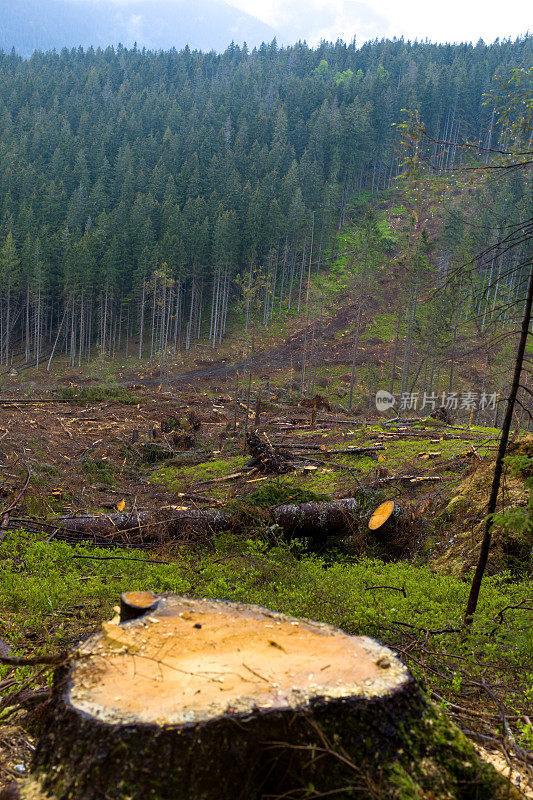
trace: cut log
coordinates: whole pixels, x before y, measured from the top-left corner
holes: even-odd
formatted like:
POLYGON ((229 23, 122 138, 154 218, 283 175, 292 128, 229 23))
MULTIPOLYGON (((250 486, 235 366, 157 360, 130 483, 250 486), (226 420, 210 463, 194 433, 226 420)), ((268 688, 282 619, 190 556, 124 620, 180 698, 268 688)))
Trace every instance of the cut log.
POLYGON ((234 515, 219 508, 212 508, 203 510, 182 506, 169 506, 156 512, 138 511, 131 513, 115 513, 107 515, 80 515, 58 518, 55 522, 54 538, 70 541, 86 541, 101 545, 136 545, 161 543, 173 540, 185 540, 191 536, 195 538, 209 537, 231 528, 235 522, 234 515))
POLYGON ((423 476, 411 475, 397 475, 376 480, 369 484, 371 486, 398 482, 411 483, 438 482, 442 480, 442 476, 438 475, 423 476))
POLYGON ((373 454, 379 451, 387 450, 384 444, 377 444, 372 446, 337 448, 328 449, 323 445, 309 445, 297 443, 295 444, 286 445, 293 449, 300 450, 299 455, 302 455, 302 451, 307 452, 317 451, 322 455, 346 454, 359 455, 373 454))
MULTIPOLYGON (((45 527, 51 527, 55 538, 72 542, 89 542, 99 545, 117 546, 123 544, 130 546, 186 540, 190 537, 196 539, 205 537, 210 538, 219 533, 230 530, 239 531, 242 521, 239 514, 217 508, 200 509, 169 506, 157 512, 138 511, 134 514, 116 513, 105 515, 80 515, 56 519, 53 525, 44 522, 45 527)), ((311 502, 300 504, 285 504, 269 509, 271 522, 280 527, 287 537, 317 538, 345 535, 354 531, 360 523, 361 511, 358 501, 351 497, 328 502, 311 502)), ((34 530, 39 528, 39 522, 25 519, 23 523, 25 527, 34 530)), ((14 524, 20 528, 21 520, 15 519, 14 524)))
POLYGON ((393 499, 381 504, 373 513, 370 519, 368 526, 370 530, 375 531, 379 529, 388 522, 392 515, 399 512, 399 508, 393 499))
POLYGON ((365 758, 374 761, 405 747, 405 731, 420 721, 426 705, 407 669, 392 652, 367 637, 352 637, 330 626, 289 617, 250 605, 162 596, 148 616, 123 624, 110 622, 76 651, 69 668, 57 671, 50 713, 35 755, 34 768, 45 775, 42 788, 60 798, 99 800, 104 797, 169 800, 250 800, 291 791, 310 785, 323 791, 344 785, 336 755, 322 752, 328 739, 360 764, 365 758))
POLYGON ((420 517, 416 516, 410 511, 401 507, 395 500, 389 500, 379 505, 372 514, 368 523, 369 530, 373 532, 375 536, 386 544, 388 553, 406 554, 416 547, 417 543, 421 541, 427 530, 427 523, 420 517))

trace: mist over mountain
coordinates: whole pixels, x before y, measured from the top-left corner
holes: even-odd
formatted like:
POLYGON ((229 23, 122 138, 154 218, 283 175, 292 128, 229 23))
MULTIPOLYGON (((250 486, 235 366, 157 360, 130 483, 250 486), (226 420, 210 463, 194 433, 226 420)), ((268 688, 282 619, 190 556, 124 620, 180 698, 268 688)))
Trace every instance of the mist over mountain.
POLYGON ((13 48, 22 55, 27 56, 37 49, 43 50, 69 48, 80 46, 104 47, 121 43, 130 47, 136 42, 138 46, 153 49, 183 48, 187 43, 192 49, 223 51, 232 41, 239 43, 246 42, 251 47, 274 38, 274 30, 256 18, 230 6, 222 0, 198 0, 193 4, 183 0, 142 0, 133 3, 121 4, 107 0, 0 0, 0 48, 8 52, 13 48))

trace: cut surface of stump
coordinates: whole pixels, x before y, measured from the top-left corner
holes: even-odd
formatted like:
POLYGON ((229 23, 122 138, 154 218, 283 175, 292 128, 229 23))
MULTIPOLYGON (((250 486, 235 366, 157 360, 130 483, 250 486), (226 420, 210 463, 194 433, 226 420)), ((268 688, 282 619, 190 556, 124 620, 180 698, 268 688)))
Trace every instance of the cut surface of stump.
POLYGON ((499 794, 462 794, 462 786, 482 788, 489 782, 470 748, 451 760, 458 775, 434 757, 434 741, 454 738, 430 708, 406 668, 391 651, 371 639, 349 635, 328 625, 294 618, 249 605, 132 592, 123 597, 151 609, 143 616, 121 624, 117 616, 75 651, 69 664, 56 669, 52 697, 35 753, 32 778, 21 796, 26 800, 104 800, 253 800, 306 797, 310 786, 317 796, 364 797, 359 789, 377 780, 384 798, 397 797, 396 787, 387 783, 390 765, 405 761, 412 775, 419 765, 428 764, 428 781, 422 772, 420 787, 431 790, 445 787, 448 798, 495 797, 499 794), (457 794, 447 790, 457 783, 457 794))
POLYGON ((124 625, 104 622, 104 633, 88 641, 80 650, 80 657, 71 675, 70 704, 80 712, 110 723, 155 723, 161 725, 180 725, 207 721, 223 715, 248 715, 276 709, 294 709, 304 707, 317 698, 370 697, 399 688, 409 680, 407 670, 391 653, 369 639, 350 636, 329 626, 288 618, 254 607, 220 602, 167 598, 160 601, 155 611, 137 621, 124 625))

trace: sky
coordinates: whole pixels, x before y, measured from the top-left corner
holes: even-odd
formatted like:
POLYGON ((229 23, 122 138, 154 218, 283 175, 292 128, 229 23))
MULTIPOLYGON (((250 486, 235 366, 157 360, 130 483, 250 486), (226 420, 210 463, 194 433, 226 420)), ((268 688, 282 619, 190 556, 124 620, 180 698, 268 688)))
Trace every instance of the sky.
POLYGON ((503 6, 493 0, 449 0, 437 2, 429 0, 372 0, 372 4, 350 0, 226 0, 232 5, 257 17, 285 34, 286 42, 303 38, 313 45, 322 38, 335 41, 338 37, 350 42, 355 34, 357 43, 376 37, 428 38, 433 41, 444 42, 477 41, 480 37, 488 43, 500 38, 515 37, 533 29, 533 6, 530 0, 511 0, 503 6))

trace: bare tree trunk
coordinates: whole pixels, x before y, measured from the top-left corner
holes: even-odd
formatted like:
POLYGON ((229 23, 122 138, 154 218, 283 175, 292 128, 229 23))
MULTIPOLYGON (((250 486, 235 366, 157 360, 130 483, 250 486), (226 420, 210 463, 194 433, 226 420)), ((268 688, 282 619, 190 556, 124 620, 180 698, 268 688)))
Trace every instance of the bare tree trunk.
POLYGON ((400 333, 402 316, 401 312, 401 308, 402 307, 398 306, 398 320, 395 341, 393 359, 391 377, 390 390, 390 394, 394 394, 394 389, 395 377, 397 358, 399 343, 399 337, 400 333))
POLYGON ((310 282, 311 278, 311 269, 313 248, 314 234, 315 212, 312 213, 312 222, 311 241, 309 257, 308 276, 307 282, 306 299, 307 317, 304 341, 304 347, 302 364, 301 392, 303 395, 305 383, 306 360, 307 350, 307 342, 309 322, 309 316, 310 312, 309 307, 310 282))
POLYGON ((57 332, 55 340, 48 363, 47 367, 47 371, 49 373, 52 360, 60 337, 61 331, 67 315, 68 308, 68 304, 65 304, 64 312, 61 321, 60 325, 57 332))
POLYGON ((30 347, 30 292, 29 279, 28 281, 26 291, 26 304, 25 327, 25 363, 28 363, 29 359, 30 347))
POLYGON ((143 359, 142 358, 143 341, 144 331, 144 319, 145 301, 146 281, 147 280, 143 279, 142 289, 141 306, 140 330, 139 331, 139 360, 143 359))
POLYGON ((531 267, 528 289, 522 323, 521 332, 515 364, 514 373, 506 408, 495 466, 494 473, 480 553, 469 596, 464 619, 465 624, 471 624, 477 605, 481 584, 486 567, 491 543, 493 520, 492 518, 496 508, 501 479, 502 470, 517 396, 520 385, 520 380, 528 336, 531 323, 531 316, 533 300, 533 267, 531 267))

